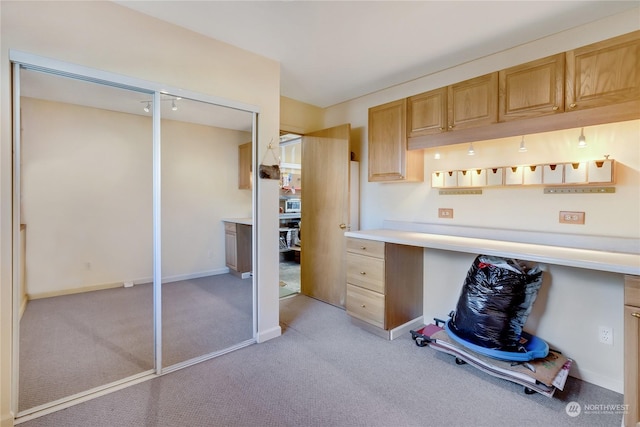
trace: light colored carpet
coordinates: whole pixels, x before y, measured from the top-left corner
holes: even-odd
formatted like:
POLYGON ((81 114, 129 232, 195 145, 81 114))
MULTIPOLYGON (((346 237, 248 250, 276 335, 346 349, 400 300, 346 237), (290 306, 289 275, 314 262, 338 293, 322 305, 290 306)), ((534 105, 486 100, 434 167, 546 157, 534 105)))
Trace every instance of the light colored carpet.
POLYGON ((395 426, 621 426, 621 414, 581 414, 573 419, 564 412, 568 402, 575 401, 581 404, 621 404, 621 395, 569 377, 566 390, 551 399, 541 395, 525 395, 521 386, 488 376, 468 365, 458 366, 452 357, 426 347, 418 348, 407 334, 393 341, 386 341, 352 325, 344 311, 301 295, 280 301, 283 336, 261 344, 257 344, 40 418, 21 424, 26 427, 49 426, 191 426, 395 426))
MULTIPOLYGON (((152 369, 154 365, 152 311, 152 287, 149 283, 127 288, 117 288, 36 300, 29 302, 21 321, 19 409, 24 410, 152 369)), ((168 366, 223 349, 252 338, 252 292, 251 280, 242 280, 228 274, 163 284, 163 296, 163 366, 168 366)))

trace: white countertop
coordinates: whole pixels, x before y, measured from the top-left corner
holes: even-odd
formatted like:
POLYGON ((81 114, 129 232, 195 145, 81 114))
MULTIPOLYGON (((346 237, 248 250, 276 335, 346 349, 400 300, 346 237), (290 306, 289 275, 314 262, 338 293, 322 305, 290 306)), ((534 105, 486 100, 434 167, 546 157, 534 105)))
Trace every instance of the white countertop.
POLYGON ((614 252, 546 245, 506 241, 478 238, 389 229, 375 229, 346 232, 345 236, 434 249, 508 257, 543 263, 610 272, 635 275, 640 275, 640 254, 614 252))
POLYGON ((225 222, 240 224, 249 225, 253 225, 253 221, 252 218, 223 218, 222 221, 225 222))

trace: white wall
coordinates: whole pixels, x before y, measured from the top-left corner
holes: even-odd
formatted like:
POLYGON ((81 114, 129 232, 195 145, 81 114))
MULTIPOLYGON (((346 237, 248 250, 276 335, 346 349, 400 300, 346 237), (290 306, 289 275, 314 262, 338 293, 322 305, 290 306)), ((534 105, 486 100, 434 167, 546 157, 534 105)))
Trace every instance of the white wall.
MULTIPOLYGON (((151 118, 23 97, 22 102, 22 221, 27 227, 27 292, 31 298, 118 284, 128 281, 142 283, 150 281, 152 274, 152 165, 151 118)), ((168 120, 162 120, 162 184, 163 278, 170 278, 217 273, 225 270, 223 218, 251 216, 251 192, 237 189, 238 145, 251 140, 250 133, 168 120)))
MULTIPOLYGON (((10 404, 12 337, 12 239, 11 104, 9 48, 107 71, 258 106, 260 110, 258 136, 257 159, 262 158, 269 140, 277 140, 279 134, 280 68, 277 62, 160 21, 110 2, 0 2, 1 33, 0 70, 0 395, 0 425, 13 425, 10 404)), ((258 288, 258 340, 262 341, 280 335, 278 307, 278 253, 272 250, 277 239, 278 182, 261 180, 256 185, 257 228, 258 232, 257 262, 254 266, 258 288)))
MULTIPOLYGON (((621 14, 430 75, 328 108, 325 115, 325 127, 347 122, 352 125, 352 147, 362 147, 356 155, 361 162, 361 229, 381 228, 385 219, 504 229, 499 238, 509 240, 509 229, 548 232, 640 238, 640 120, 584 128, 589 147, 581 150, 576 147, 580 124, 575 129, 524 136, 528 152, 518 153, 520 137, 474 142, 475 156, 467 156, 467 144, 425 150, 425 183, 367 183, 367 128, 368 108, 536 59, 640 29, 637 17, 639 11, 621 14), (618 162, 616 194, 598 195, 544 195, 542 187, 522 188, 485 188, 482 195, 466 196, 440 196, 438 190, 430 187, 430 176, 432 171, 601 159, 606 153, 618 162), (558 224, 559 210, 586 211, 586 225, 558 224), (454 219, 438 219, 438 208, 454 208, 454 219), (433 158, 436 150, 441 153, 440 161, 433 158)), ((549 265, 545 282, 538 301, 526 327, 575 360, 572 375, 622 393, 623 327, 622 317, 623 295, 623 278, 619 275, 594 272, 549 265), (614 345, 610 347, 598 342, 597 331, 600 324, 614 329, 614 345)), ((425 290, 424 309, 425 319, 444 316, 455 307, 463 282, 474 256, 445 251, 427 250, 425 254, 425 290)))

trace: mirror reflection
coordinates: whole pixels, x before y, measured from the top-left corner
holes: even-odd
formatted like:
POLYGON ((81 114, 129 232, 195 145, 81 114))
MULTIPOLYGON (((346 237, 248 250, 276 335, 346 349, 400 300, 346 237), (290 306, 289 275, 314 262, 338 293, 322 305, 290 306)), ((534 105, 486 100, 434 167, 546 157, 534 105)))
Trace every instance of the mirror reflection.
MULTIPOLYGON (((252 280, 249 267, 242 275, 226 265, 226 255, 235 248, 225 246, 228 231, 233 226, 235 234, 238 218, 248 219, 248 245, 251 241, 252 191, 239 188, 239 147, 252 140, 252 114, 164 94, 161 107, 163 117, 161 130, 162 152, 162 290, 163 366, 167 367, 224 349, 235 344, 252 338, 252 280), (191 112, 187 116, 200 119, 187 122, 172 119, 176 112, 191 112)), ((251 250, 240 254, 241 261, 251 265, 251 250)), ((238 234, 232 236, 237 243, 238 234)))
MULTIPOLYGON (((93 391, 108 384, 155 372, 153 309, 153 95, 22 69, 21 74, 21 184, 19 202, 21 207, 20 258, 22 282, 20 286, 19 373, 19 412, 26 413, 60 399, 93 391)), ((245 218, 251 231, 252 191, 239 187, 239 147, 252 140, 253 114, 164 94, 161 98, 161 142, 162 330, 162 366, 167 367, 215 353, 253 338, 253 281, 250 273, 237 275, 229 268, 225 219, 245 218)))
POLYGON ((24 410, 153 369, 152 287, 149 283, 152 276, 152 129, 150 119, 140 115, 122 113, 119 106, 150 97, 149 95, 32 71, 21 70, 21 219, 23 280, 22 313, 20 324, 19 409, 24 410), (98 106, 99 99, 110 100, 109 104, 98 106))

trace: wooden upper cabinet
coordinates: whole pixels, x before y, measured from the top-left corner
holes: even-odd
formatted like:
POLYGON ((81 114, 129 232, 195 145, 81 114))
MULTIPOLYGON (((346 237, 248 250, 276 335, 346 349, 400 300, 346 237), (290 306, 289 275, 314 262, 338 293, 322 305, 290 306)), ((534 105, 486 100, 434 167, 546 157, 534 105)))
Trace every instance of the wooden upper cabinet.
POLYGON ((560 113, 564 112, 565 54, 562 53, 499 71, 499 122, 560 113))
POLYGON ((492 124, 497 122, 498 114, 498 72, 495 72, 448 86, 448 129, 453 131, 492 124))
POLYGON ((384 181, 424 181, 424 155, 422 150, 408 152, 407 148, 406 127, 406 98, 374 107, 369 109, 368 124, 368 178, 369 182, 384 181))
POLYGON ((412 137, 443 132, 447 130, 447 87, 437 89, 407 98, 407 129, 408 137, 412 137))
POLYGON ((568 112, 575 110, 590 108, 637 100, 640 96, 640 30, 632 33, 579 48, 566 53, 566 95, 565 105, 568 112))
POLYGON ((239 189, 252 189, 252 142, 243 144, 239 145, 238 150, 239 167, 238 184, 239 189))

